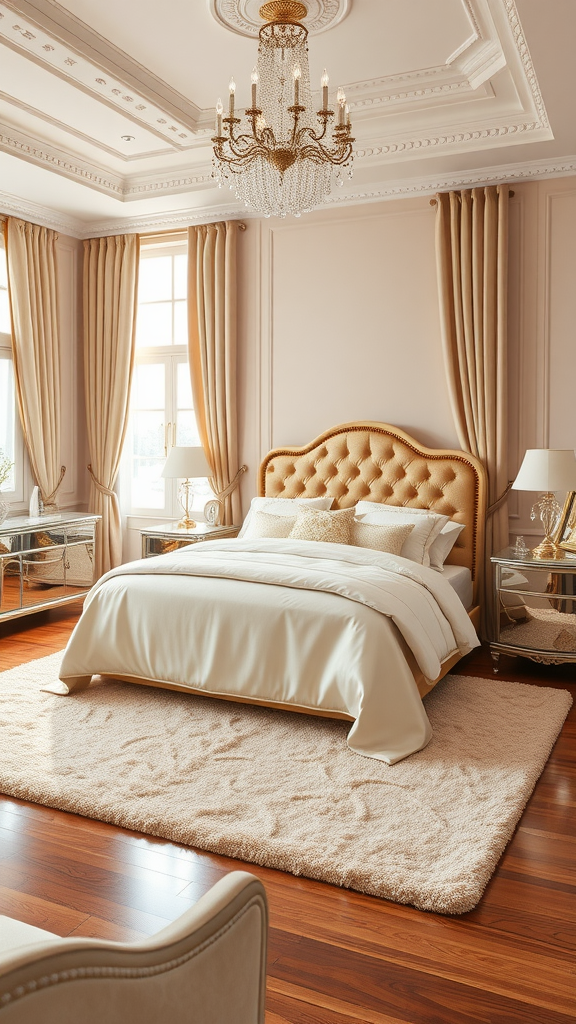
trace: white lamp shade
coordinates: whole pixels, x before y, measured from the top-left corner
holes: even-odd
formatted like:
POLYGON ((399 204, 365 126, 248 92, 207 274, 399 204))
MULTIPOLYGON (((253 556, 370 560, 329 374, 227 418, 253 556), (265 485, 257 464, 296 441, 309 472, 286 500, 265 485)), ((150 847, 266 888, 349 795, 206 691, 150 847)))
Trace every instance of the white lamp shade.
POLYGON ((212 475, 212 471, 207 461, 203 447, 181 446, 173 446, 169 453, 161 475, 166 478, 186 479, 208 477, 212 475))
POLYGON ((541 492, 548 492, 576 490, 576 456, 574 450, 533 449, 526 451, 523 461, 516 479, 512 485, 512 489, 541 492))

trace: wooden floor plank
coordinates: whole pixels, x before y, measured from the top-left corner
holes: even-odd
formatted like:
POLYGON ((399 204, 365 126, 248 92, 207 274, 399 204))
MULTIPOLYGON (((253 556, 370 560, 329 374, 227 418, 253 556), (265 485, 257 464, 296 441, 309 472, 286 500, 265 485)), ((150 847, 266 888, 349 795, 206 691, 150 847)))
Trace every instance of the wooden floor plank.
MULTIPOLYGON (((0 911, 55 932, 133 942, 164 927, 228 871, 237 868, 253 870, 267 888, 271 918, 267 1024, 514 1024, 575 1024, 573 957, 576 941, 575 813, 576 803, 576 711, 574 707, 516 831, 477 908, 461 917, 445 917, 227 858, 24 801, 0 797, 0 911)), ((76 605, 0 625, 0 668, 9 668, 63 648, 78 618, 76 605)), ((499 678, 576 690, 573 666, 550 667, 504 657, 499 678)), ((457 668, 463 674, 494 678, 488 651, 474 651, 457 668)))

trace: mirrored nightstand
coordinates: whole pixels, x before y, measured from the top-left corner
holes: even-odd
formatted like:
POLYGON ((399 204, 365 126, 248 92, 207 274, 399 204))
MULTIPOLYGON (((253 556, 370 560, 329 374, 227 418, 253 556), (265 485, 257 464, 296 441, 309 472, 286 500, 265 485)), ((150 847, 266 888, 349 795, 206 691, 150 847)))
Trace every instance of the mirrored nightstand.
POLYGON ((203 523, 199 523, 192 529, 179 529, 176 522, 146 528, 141 530, 142 544, 142 558, 171 552, 193 543, 209 540, 235 538, 239 530, 239 526, 213 526, 203 523))
POLYGON ((520 655, 545 664, 576 663, 576 555, 557 560, 543 560, 534 558, 529 550, 525 555, 517 555, 514 547, 508 547, 491 558, 494 568, 495 605, 497 611, 497 636, 490 644, 495 673, 497 672, 500 653, 520 655))

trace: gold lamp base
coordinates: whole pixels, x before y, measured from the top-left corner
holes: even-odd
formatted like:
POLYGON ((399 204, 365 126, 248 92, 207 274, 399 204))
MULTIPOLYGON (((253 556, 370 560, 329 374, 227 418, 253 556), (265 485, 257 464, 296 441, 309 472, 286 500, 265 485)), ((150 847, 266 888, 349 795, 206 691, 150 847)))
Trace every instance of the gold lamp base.
POLYGON ((177 529, 192 529, 197 527, 197 522, 190 518, 184 516, 177 524, 177 529))
POLYGON ((193 501, 193 485, 191 479, 187 478, 181 483, 178 494, 178 499, 184 511, 184 515, 177 524, 177 529, 194 529, 198 524, 191 518, 190 513, 193 501))
POLYGON ((549 560, 559 560, 565 557, 565 553, 551 538, 547 537, 539 545, 532 550, 532 555, 534 559, 549 560))

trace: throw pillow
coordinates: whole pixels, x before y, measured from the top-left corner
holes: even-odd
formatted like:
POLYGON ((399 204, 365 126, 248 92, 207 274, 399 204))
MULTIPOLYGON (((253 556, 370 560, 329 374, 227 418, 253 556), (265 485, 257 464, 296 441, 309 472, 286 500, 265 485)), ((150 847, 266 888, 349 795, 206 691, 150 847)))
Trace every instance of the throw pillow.
POLYGON ((351 540, 351 534, 355 512, 354 508, 334 511, 321 510, 307 507, 298 509, 296 521, 289 535, 291 539, 296 539, 334 543, 349 544, 351 540))

